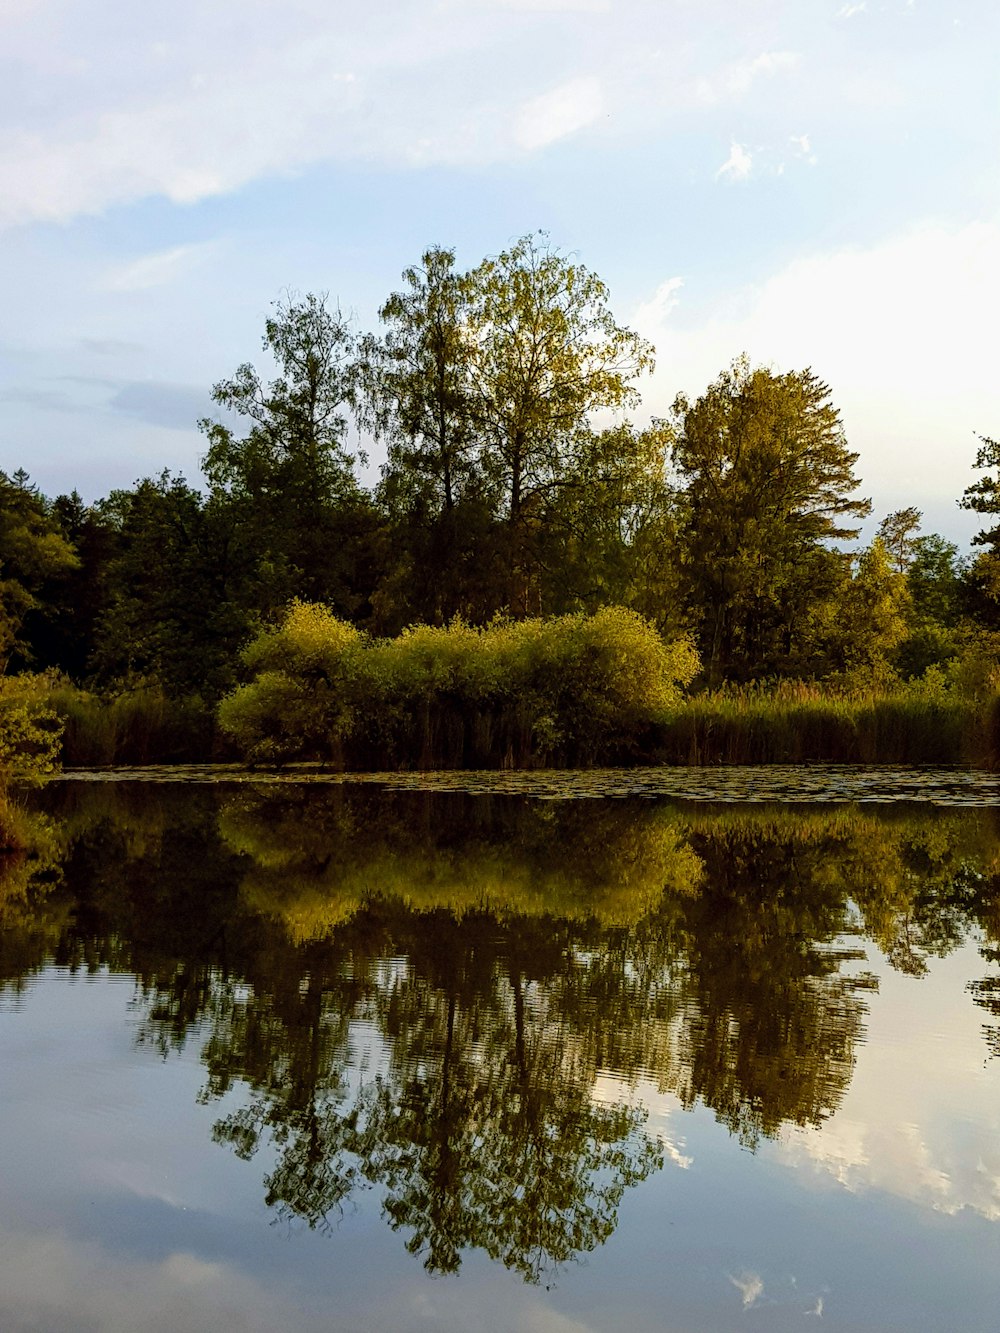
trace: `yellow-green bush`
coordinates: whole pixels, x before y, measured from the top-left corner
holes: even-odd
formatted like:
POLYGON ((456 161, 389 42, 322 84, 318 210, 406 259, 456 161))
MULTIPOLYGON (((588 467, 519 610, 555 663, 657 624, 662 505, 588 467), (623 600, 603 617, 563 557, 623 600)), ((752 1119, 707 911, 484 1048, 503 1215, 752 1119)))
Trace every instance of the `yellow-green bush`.
POLYGON ((22 675, 10 677, 0 677, 0 784, 37 784, 58 767, 63 724, 50 703, 48 677, 36 675, 22 675))
POLYGON ((549 620, 499 621, 480 629, 456 621, 447 627, 414 626, 393 640, 370 641, 319 606, 294 603, 280 626, 263 632, 243 656, 253 679, 224 700, 219 710, 220 727, 254 763, 313 758, 362 766, 461 766, 546 763, 585 763, 638 757, 646 730, 666 716, 698 669, 697 656, 687 639, 665 645, 651 625, 632 611, 610 606, 592 616, 570 615, 549 620))

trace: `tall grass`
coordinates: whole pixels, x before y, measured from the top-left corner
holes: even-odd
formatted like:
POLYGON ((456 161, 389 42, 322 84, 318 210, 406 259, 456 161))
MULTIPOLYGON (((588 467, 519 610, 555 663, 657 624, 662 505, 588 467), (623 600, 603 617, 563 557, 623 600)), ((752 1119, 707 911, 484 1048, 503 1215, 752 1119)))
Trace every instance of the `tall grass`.
POLYGON ((179 700, 170 697, 156 684, 143 685, 107 698, 80 689, 64 679, 53 678, 47 695, 51 708, 63 722, 62 760, 65 766, 77 767, 205 761, 213 757, 214 721, 211 709, 198 698, 179 700))
POLYGON ((969 764, 994 766, 1000 753, 1000 714, 995 701, 987 703, 959 693, 905 686, 884 692, 847 695, 824 692, 817 686, 794 685, 775 690, 727 689, 686 699, 658 731, 649 751, 653 762, 708 765, 832 763, 942 765, 969 764))

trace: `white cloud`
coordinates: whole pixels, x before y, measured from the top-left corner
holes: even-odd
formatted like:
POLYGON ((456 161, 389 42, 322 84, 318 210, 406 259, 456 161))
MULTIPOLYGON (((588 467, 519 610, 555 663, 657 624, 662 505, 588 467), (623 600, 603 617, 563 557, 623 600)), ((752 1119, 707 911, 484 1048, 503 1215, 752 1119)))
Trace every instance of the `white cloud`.
POLYGON ((696 395, 739 353, 746 350, 752 361, 788 370, 810 367, 830 385, 853 448, 858 449, 865 493, 898 497, 902 502, 954 512, 954 502, 968 481, 976 433, 997 430, 995 310, 1000 306, 1000 222, 982 222, 952 229, 930 225, 867 247, 800 257, 759 284, 694 308, 699 296, 689 280, 681 300, 657 303, 657 293, 638 308, 630 322, 656 345, 658 370, 644 398, 653 413, 663 413, 679 389, 696 395))
POLYGON ((849 19, 865 11, 867 7, 866 0, 860 0, 860 3, 849 3, 844 5, 837 13, 837 17, 841 19, 849 19))
POLYGON ((642 303, 637 309, 634 316, 634 322, 643 327, 661 327, 663 322, 680 302, 680 292, 684 285, 683 277, 673 276, 660 284, 649 301, 642 303))
POLYGON ((799 59, 798 53, 790 51, 775 51, 763 53, 751 59, 734 64, 725 74, 725 81, 729 91, 735 95, 741 95, 749 90, 751 86, 761 75, 768 76, 794 67, 799 59))
POLYGON ((123 292, 143 291, 166 284, 189 271, 208 256, 215 247, 213 243, 203 243, 178 246, 141 257, 117 268, 107 275, 104 284, 107 290, 123 292))
POLYGON ((523 147, 532 150, 547 146, 587 126, 599 117, 604 106, 601 85, 597 79, 587 78, 574 80, 528 101, 521 109, 517 118, 516 140, 523 147))
POLYGON ((768 77, 793 68, 800 61, 799 53, 786 50, 764 52, 753 57, 726 64, 715 74, 701 76, 695 83, 696 100, 707 107, 743 97, 761 77, 768 77))
MULTIPOLYGON (((806 134, 789 136, 789 140, 797 158, 804 160, 809 166, 815 166, 818 162, 818 157, 812 150, 810 137, 806 134)), ((778 173, 781 174, 781 168, 778 173)))
MULTIPOLYGON (((611 11, 611 0, 478 0, 483 8, 543 13, 567 12, 572 13, 607 13, 611 11)), ((469 0, 461 0, 462 5, 468 5, 469 0)))
POLYGON ((744 180, 750 176, 753 164, 751 155, 747 148, 733 140, 731 144, 729 156, 715 173, 715 179, 744 180))

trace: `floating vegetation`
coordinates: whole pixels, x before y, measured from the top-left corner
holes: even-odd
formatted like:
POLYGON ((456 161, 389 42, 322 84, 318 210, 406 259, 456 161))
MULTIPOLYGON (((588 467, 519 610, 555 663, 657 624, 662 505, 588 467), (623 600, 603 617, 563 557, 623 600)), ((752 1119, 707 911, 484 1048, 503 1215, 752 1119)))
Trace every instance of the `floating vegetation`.
POLYGON ((844 765, 705 767, 673 766, 626 769, 347 773, 310 765, 291 765, 278 770, 249 769, 238 765, 163 765, 63 771, 60 780, 96 782, 299 784, 370 785, 414 791, 509 795, 548 800, 623 798, 664 798, 699 802, 866 803, 916 802, 944 806, 1000 806, 1000 774, 980 769, 877 767, 844 765))

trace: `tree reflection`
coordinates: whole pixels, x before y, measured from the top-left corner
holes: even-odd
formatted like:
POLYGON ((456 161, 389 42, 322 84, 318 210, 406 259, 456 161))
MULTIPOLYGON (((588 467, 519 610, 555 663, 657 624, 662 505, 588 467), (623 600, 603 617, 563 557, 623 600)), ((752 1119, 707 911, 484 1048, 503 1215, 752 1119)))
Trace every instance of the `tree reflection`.
MULTIPOLYGON (((788 1124, 816 1125, 834 1112, 848 1087, 873 985, 865 941, 875 942, 895 967, 917 975, 977 926, 997 940, 997 838, 984 814, 877 814, 861 810, 719 809, 687 805, 429 795, 364 789, 242 785, 228 790, 78 788, 65 796, 56 838, 76 904, 44 917, 60 892, 42 893, 33 937, 24 893, 7 888, 1 961, 10 975, 49 954, 69 966, 133 971, 137 979, 138 1039, 167 1055, 196 1038, 207 1073, 202 1100, 238 1099, 215 1126, 215 1138, 248 1160, 266 1148, 274 1162, 264 1180, 267 1202, 281 1216, 323 1229, 359 1190, 375 1189, 388 1222, 431 1272, 454 1272, 473 1248, 534 1280, 608 1239, 627 1191, 660 1165, 663 1153, 632 1091, 648 1080, 689 1108, 702 1103, 749 1147, 788 1124), (620 1089, 611 1103, 597 1093, 610 1085, 620 1089)), ((975 998, 994 1014, 1000 987, 983 982, 975 998)))

